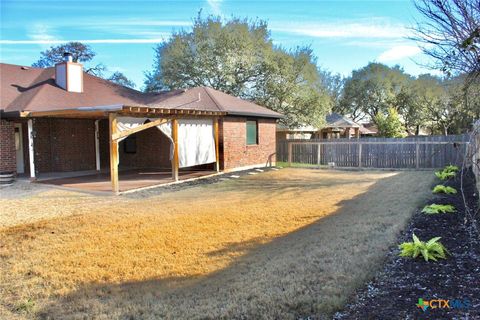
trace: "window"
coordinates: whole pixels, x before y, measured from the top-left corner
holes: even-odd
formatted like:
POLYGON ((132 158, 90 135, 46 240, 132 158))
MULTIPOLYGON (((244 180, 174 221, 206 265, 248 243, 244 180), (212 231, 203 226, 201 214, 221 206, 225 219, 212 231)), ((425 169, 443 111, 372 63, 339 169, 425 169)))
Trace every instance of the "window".
POLYGON ((134 135, 130 135, 132 136, 128 136, 123 142, 124 142, 124 153, 135 154, 137 151, 136 140, 136 136, 134 135))
POLYGON ((258 125, 256 120, 247 120, 246 123, 247 134, 246 135, 246 144, 249 145, 254 145, 258 144, 258 125))

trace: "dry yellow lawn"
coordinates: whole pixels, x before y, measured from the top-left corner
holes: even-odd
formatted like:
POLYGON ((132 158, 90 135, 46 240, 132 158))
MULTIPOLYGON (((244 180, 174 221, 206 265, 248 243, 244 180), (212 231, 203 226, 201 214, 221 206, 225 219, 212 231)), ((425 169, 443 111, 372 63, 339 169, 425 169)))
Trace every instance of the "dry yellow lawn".
POLYGON ((78 319, 236 318, 293 318, 313 314, 324 318, 343 305, 347 297, 372 274, 384 254, 419 203, 428 195, 433 175, 429 172, 348 172, 301 169, 283 169, 214 184, 186 188, 180 191, 141 196, 103 197, 67 191, 45 189, 27 196, 1 199, 0 240, 0 318, 33 318, 78 319), (30 215, 32 223, 23 223, 30 215))

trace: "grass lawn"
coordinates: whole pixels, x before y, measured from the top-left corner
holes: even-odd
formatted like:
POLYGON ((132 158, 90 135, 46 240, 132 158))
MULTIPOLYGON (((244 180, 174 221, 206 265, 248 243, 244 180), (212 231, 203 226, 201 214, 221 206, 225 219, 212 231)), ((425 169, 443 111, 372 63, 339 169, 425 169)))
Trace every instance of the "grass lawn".
POLYGON ((46 189, 19 197, 1 197, 0 202, 2 209, 0 225, 0 318, 110 319, 207 318, 293 318, 314 314, 321 318, 331 317, 332 313, 342 307, 349 295, 376 271, 388 248, 414 211, 430 193, 433 176, 432 172, 350 172, 302 169, 284 169, 207 185, 202 185, 145 197, 134 195, 118 197, 102 197, 67 191, 46 189))

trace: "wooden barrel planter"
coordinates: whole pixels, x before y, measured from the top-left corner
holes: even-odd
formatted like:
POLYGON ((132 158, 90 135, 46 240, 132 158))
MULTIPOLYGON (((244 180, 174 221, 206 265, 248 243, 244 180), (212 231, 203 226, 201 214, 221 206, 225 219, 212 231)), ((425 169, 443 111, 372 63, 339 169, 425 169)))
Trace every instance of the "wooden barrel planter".
POLYGON ((15 173, 13 172, 0 172, 0 187, 8 186, 12 185, 15 180, 15 173))

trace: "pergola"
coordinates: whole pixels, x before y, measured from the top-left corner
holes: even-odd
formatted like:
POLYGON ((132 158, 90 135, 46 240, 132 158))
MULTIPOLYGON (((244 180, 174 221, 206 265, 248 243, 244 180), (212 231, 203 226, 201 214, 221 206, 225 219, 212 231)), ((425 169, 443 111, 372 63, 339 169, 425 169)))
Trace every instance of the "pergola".
POLYGON ((217 111, 209 111, 189 109, 174 109, 161 107, 113 105, 113 106, 88 107, 60 110, 31 112, 25 111, 20 113, 20 116, 28 119, 28 138, 30 170, 30 177, 35 180, 35 166, 33 136, 33 123, 32 118, 39 117, 66 118, 95 119, 95 137, 96 169, 100 171, 99 140, 99 127, 98 122, 102 119, 108 119, 109 125, 109 138, 110 176, 113 193, 119 193, 118 164, 119 166, 119 142, 129 136, 144 130, 161 125, 167 122, 171 122, 173 151, 172 166, 172 178, 175 182, 179 180, 179 159, 178 136, 178 120, 204 117, 213 118, 213 130, 215 145, 215 156, 216 154, 215 171, 220 172, 219 155, 219 118, 227 114, 225 112, 217 111), (151 121, 130 129, 121 131, 118 130, 117 121, 122 117, 147 118, 151 121))

